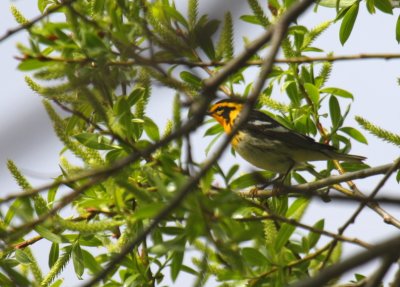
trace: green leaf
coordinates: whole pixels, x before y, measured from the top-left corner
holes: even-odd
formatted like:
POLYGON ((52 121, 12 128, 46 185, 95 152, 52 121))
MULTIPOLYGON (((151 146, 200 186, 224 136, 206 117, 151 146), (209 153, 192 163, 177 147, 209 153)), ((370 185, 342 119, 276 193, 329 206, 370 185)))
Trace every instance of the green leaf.
POLYGON ((236 165, 233 165, 227 173, 226 175, 226 179, 229 183, 230 180, 239 169, 239 165, 238 164, 234 164, 236 165))
POLYGON ((93 274, 96 274, 102 270, 102 268, 101 266, 94 257, 91 253, 83 249, 81 249, 83 262, 84 266, 90 270, 93 274))
POLYGON ((200 27, 196 27, 196 35, 198 39, 198 43, 201 48, 205 53, 209 59, 214 60, 215 58, 215 51, 213 42, 212 37, 213 34, 217 31, 220 21, 216 20, 211 20, 204 24, 207 18, 202 16, 198 22, 200 25, 197 25, 200 27), (200 26, 205 25, 202 27, 200 26))
POLYGON ((58 235, 52 232, 48 229, 40 225, 39 225, 34 228, 34 229, 39 235, 54 243, 62 243, 62 238, 58 235))
POLYGON ((246 247, 242 249, 242 255, 245 260, 253 266, 265 266, 268 261, 267 259, 261 252, 254 248, 252 248, 246 247))
POLYGON ((359 6, 358 2, 354 3, 356 4, 353 4, 344 16, 340 28, 339 36, 341 44, 344 45, 345 43, 348 39, 351 33, 355 23, 358 14, 359 6))
POLYGON ((168 5, 163 5, 163 9, 165 13, 173 19, 185 26, 186 28, 189 26, 186 20, 180 12, 175 9, 175 8, 168 5))
MULTIPOLYGON (((310 231, 309 235, 308 233, 308 238, 309 248, 313 248, 316 245, 320 238, 321 234, 319 233, 315 233, 310 231)), ((313 225, 313 227, 314 229, 323 230, 324 226, 324 219, 321 219, 313 225)))
POLYGON ((335 0, 322 0, 318 2, 318 6, 319 5, 331 8, 336 8, 339 3, 339 8, 346 7, 350 6, 351 5, 358 0, 339 0, 341 1, 335 0))
POLYGON ((342 119, 340 107, 339 103, 336 97, 335 96, 331 96, 329 100, 329 106, 330 114, 332 125, 334 129, 338 128, 341 124, 342 123, 342 119))
POLYGON ((49 268, 53 268, 52 267, 55 263, 59 257, 59 244, 57 243, 52 243, 49 255, 49 260, 48 262, 49 268))
POLYGON ((349 92, 343 89, 332 87, 327 87, 320 90, 320 93, 333 94, 331 95, 341 96, 339 97, 354 99, 353 95, 349 92))
MULTIPOLYGON (((376 12, 375 7, 375 0, 367 0, 366 2, 366 6, 368 11, 370 14, 374 14, 376 12)), ((377 0, 379 1, 381 0, 377 0)))
POLYGON ((38 0, 38 8, 41 13, 43 13, 45 11, 46 7, 47 9, 51 7, 49 6, 53 6, 58 4, 56 0, 38 0))
POLYGON ((200 89, 202 86, 202 81, 200 78, 193 74, 189 72, 185 71, 184 71, 180 73, 180 78, 187 83, 196 88, 200 89))
POLYGON ((364 169, 371 167, 370 166, 362 162, 342 162, 341 164, 344 170, 346 170, 346 172, 350 172, 357 171, 364 169))
POLYGON ((310 201, 309 199, 305 198, 298 198, 300 199, 296 199, 290 206, 286 214, 286 217, 290 217, 295 219, 299 221, 304 212, 310 201))
POLYGON ((26 59, 28 60, 24 60, 18 65, 18 69, 21 71, 30 71, 39 69, 50 66, 55 64, 55 62, 51 61, 47 61, 35 59, 26 59))
POLYGON ((399 14, 396 24, 396 39, 399 44, 400 42, 400 16, 399 14))
POLYGON ((301 100, 296 83, 293 81, 287 81, 284 85, 284 87, 289 98, 290 98, 291 102, 295 107, 299 107, 301 103, 301 100))
POLYGON ((330 262, 335 263, 339 262, 340 258, 341 260, 342 250, 342 242, 339 241, 333 251, 330 260, 331 258, 330 262))
POLYGON ((396 178, 396 180, 399 184, 400 182, 400 169, 397 173, 396 178))
POLYGON ((82 251, 78 242, 73 245, 72 253, 73 267, 74 265, 75 274, 77 275, 78 279, 82 280, 83 279, 82 277, 84 270, 83 258, 82 251))
POLYGON ((296 0, 284 0, 284 6, 287 8, 289 8, 292 4, 296 2, 296 0))
POLYGON ((356 129, 352 127, 343 127, 339 130, 347 134, 354 139, 362 143, 367 144, 368 144, 368 142, 364 135, 361 132, 356 129))
POLYGON ((224 130, 222 126, 223 125, 217 124, 216 124, 212 126, 208 129, 207 130, 204 134, 203 136, 210 136, 222 133, 224 130))
POLYGON ((21 249, 17 249, 15 252, 15 259, 20 263, 25 264, 29 264, 33 262, 26 252, 21 249))
POLYGON ((217 137, 216 135, 207 146, 205 150, 205 153, 207 156, 212 147, 215 143, 223 134, 224 133, 219 133, 218 135, 217 133, 217 137))
POLYGON ((0 286, 10 287, 15 285, 16 284, 12 284, 14 283, 2 273, 0 273, 0 286))
POLYGON ((56 281, 51 285, 48 287, 60 287, 64 280, 65 279, 59 279, 56 281))
POLYGON ((115 148, 111 145, 111 144, 110 140, 98 134, 88 133, 80 133, 82 134, 75 135, 74 138, 83 145, 90 148, 98 150, 110 150, 115 148))
POLYGON ((145 92, 145 89, 141 88, 137 88, 133 90, 132 91, 129 95, 127 99, 128 106, 131 107, 135 105, 143 96, 145 92))
POLYGON ((180 251, 175 251, 172 256, 171 269, 171 277, 174 283, 182 268, 182 265, 184 257, 184 252, 180 251))
POLYGON ((274 248, 276 252, 279 252, 285 245, 288 241, 290 237, 293 233, 294 232, 296 227, 293 225, 288 224, 284 223, 285 224, 282 224, 277 236, 275 242, 274 248))
MULTIPOLYGON (((59 186, 60 185, 54 185, 49 191, 47 195, 47 202, 49 203, 49 207, 52 207, 58 190, 59 186)), ((62 176, 58 176, 55 180, 61 180, 62 178, 62 176)))
POLYGON ((20 198, 17 198, 11 205, 10 207, 9 207, 4 219, 4 223, 8 226, 15 215, 16 211, 21 205, 23 202, 24 201, 20 198))
POLYGON ((165 203, 160 202, 156 202, 146 205, 142 206, 136 210, 133 217, 136 219, 147 219, 152 218, 158 214, 165 206, 165 203))
POLYGON ((240 16, 240 19, 245 22, 252 24, 254 24, 258 25, 263 26, 263 25, 255 15, 244 15, 240 16))
POLYGON ((259 171, 261 172, 248 173, 241 176, 232 181, 230 185, 230 188, 234 190, 239 189, 243 189, 247 187, 262 183, 264 183, 269 179, 271 179, 274 175, 274 173, 267 171, 259 171))
POLYGON ((390 1, 391 0, 376 0, 375 3, 374 2, 376 8, 385 13, 389 14, 393 14, 393 7, 390 1))
POLYGON ((318 105, 320 97, 320 95, 317 87, 310 83, 306 83, 305 82, 304 87, 309 97, 316 107, 318 105))
POLYGON ((144 129, 149 138, 154 141, 158 141, 160 138, 159 130, 158 127, 153 120, 148 117, 145 116, 144 119, 144 129))
POLYGON ((5 259, 8 261, 4 262, 4 259, 2 261, 2 270, 1 274, 7 274, 12 280, 12 284, 10 285, 4 285, 4 287, 16 287, 14 286, 29 287, 34 285, 32 283, 25 274, 21 274, 21 273, 17 271, 17 269, 12 268, 11 264, 8 264, 9 260, 5 259), (5 268, 6 272, 3 271, 5 268))
POLYGON ((82 42, 82 46, 85 47, 85 50, 90 53, 91 56, 97 56, 101 53, 105 52, 107 48, 106 47, 103 41, 95 32, 87 30, 84 30, 82 34, 83 37, 82 42))
MULTIPOLYGON (((290 206, 286 214, 287 219, 288 218, 292 218, 296 220, 300 220, 300 219, 304 213, 304 212, 310 201, 306 198, 300 198, 296 200, 290 205, 290 206)), ((284 223, 281 227, 276 238, 275 245, 275 249, 277 252, 281 250, 286 244, 295 230, 296 228, 295 226, 288 224, 284 223)))

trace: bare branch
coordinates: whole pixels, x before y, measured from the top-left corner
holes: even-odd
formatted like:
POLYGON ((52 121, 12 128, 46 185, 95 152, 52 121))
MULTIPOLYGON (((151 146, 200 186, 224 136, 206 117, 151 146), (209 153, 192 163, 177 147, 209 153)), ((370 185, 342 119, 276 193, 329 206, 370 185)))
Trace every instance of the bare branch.
MULTIPOLYGON (((302 63, 325 62, 348 61, 361 60, 376 59, 387 60, 400 59, 400 54, 393 53, 373 53, 369 54, 363 54, 330 56, 312 57, 298 57, 283 59, 275 59, 273 63, 279 64, 302 63)), ((152 63, 160 64, 183 65, 189 67, 215 67, 228 65, 226 61, 211 61, 207 62, 203 61, 190 61, 183 59, 159 60, 156 58, 152 58, 145 61, 135 61, 131 60, 123 61, 109 61, 106 65, 115 66, 148 65, 152 60, 152 63)), ((83 58, 66 58, 56 57, 43 56, 35 58, 35 59, 43 61, 50 61, 68 63, 79 63, 83 64, 88 63, 95 62, 95 59, 83 58)), ((261 66, 264 60, 252 60, 242 63, 247 66, 261 66)), ((26 60, 25 58, 19 57, 14 57, 18 60, 26 60)))
POLYGON ((294 287, 316 287, 325 286, 326 283, 333 279, 338 277, 348 271, 358 266, 365 264, 370 261, 378 257, 384 256, 390 254, 398 257, 400 254, 400 236, 396 236, 377 245, 366 251, 361 252, 341 262, 328 267, 320 272, 314 277, 305 279, 298 282, 289 286, 294 287))
POLYGON ((294 219, 281 216, 277 214, 273 214, 269 213, 268 215, 262 216, 257 216, 241 218, 235 219, 238 221, 260 221, 268 219, 276 220, 282 222, 310 231, 314 233, 324 235, 335 239, 339 241, 352 243, 361 246, 365 248, 371 248, 372 245, 357 238, 351 238, 344 236, 328 231, 314 228, 314 227, 304 224, 294 219))
POLYGON ((400 271, 399 264, 397 264, 397 268, 398 268, 395 274, 394 278, 390 284, 389 282, 389 287, 396 287, 400 286, 400 271))
MULTIPOLYGON (((331 186, 331 185, 353 180, 365 178, 372 176, 386 173, 392 168, 399 169, 399 167, 396 168, 396 163, 391 163, 384 165, 368 168, 361 170, 352 172, 348 172, 344 174, 339 175, 335 175, 322 179, 312 182, 290 186, 283 185, 281 189, 283 193, 293 192, 297 193, 301 193, 313 191, 331 186)), ((278 195, 281 193, 277 192, 273 194, 271 190, 254 190, 250 191, 241 191, 237 192, 242 196, 247 197, 261 197, 259 198, 268 197, 274 195, 278 195)))

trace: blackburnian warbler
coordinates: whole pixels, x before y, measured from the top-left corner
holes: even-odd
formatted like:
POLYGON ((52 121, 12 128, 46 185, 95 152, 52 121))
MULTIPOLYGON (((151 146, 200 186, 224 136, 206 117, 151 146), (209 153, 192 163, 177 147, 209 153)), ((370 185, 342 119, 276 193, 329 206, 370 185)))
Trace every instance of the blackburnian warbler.
MULTIPOLYGON (((328 160, 332 159, 336 160, 352 162, 359 162, 365 159, 365 157, 354 155, 340 153, 335 147, 317 142, 313 139, 283 126, 271 117, 260 111, 256 110, 252 110, 246 123, 242 125, 231 141, 232 146, 237 153, 247 161, 256 167, 278 173, 285 176, 294 168, 300 168, 307 167, 306 162, 311 161, 328 160)), ((236 121, 239 117, 244 104, 240 101, 236 100, 226 99, 215 103, 209 110, 208 114, 218 121, 223 127, 226 133, 230 133, 236 121)))

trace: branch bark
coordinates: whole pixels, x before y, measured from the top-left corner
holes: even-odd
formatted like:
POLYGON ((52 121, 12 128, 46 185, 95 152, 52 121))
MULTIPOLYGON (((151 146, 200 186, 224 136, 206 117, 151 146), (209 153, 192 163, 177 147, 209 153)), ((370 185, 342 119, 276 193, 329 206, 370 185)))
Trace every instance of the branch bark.
POLYGON ((400 255, 400 236, 396 236, 377 245, 366 251, 361 252, 339 263, 333 265, 323 270, 314 277, 305 279, 291 285, 291 287, 318 287, 323 286, 331 280, 338 277, 343 274, 356 267, 364 264, 376 258, 389 255, 398 256, 400 255))

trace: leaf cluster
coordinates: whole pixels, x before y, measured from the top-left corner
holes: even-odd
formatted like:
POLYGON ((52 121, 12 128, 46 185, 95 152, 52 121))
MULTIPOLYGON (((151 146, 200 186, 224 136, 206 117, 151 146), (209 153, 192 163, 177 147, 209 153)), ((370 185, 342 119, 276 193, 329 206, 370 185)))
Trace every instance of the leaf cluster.
MULTIPOLYGON (((62 5, 55 13, 28 28, 29 43, 17 45, 21 54, 19 69, 32 75, 26 78, 27 85, 43 98, 43 104, 58 137, 64 146, 60 153, 60 173, 51 188, 43 194, 26 195, 33 187, 11 160, 8 167, 25 196, 18 196, 0 216, 0 231, 2 244, 0 286, 62 286, 62 270, 71 263, 78 279, 94 278, 142 232, 188 182, 204 163, 196 161, 193 151, 192 130, 185 130, 187 106, 194 110, 205 98, 217 95, 204 95, 205 79, 221 71, 220 65, 235 57, 235 24, 236 20, 228 10, 223 19, 213 19, 199 12, 199 0, 189 0, 187 14, 177 8, 177 2, 167 0, 147 1, 76 0, 64 5, 58 1, 37 0, 41 13, 57 5, 62 5), (48 261, 49 272, 44 276, 28 246, 40 240, 46 241, 49 246, 48 261), (160 117, 167 120, 166 127, 159 127, 158 118, 150 116, 150 105, 158 105, 160 97, 167 97, 169 91, 171 104, 160 117), (59 212, 62 206, 69 206, 70 214, 66 217, 59 212), (177 131, 182 133, 163 144, 159 144, 177 131), (169 88, 166 94, 158 92, 160 86, 169 88), (134 156, 139 160, 126 162, 134 156), (154 152, 146 153, 153 146, 154 152)), ((197 286, 204 286, 211 277, 223 286, 283 286, 319 272, 321 268, 339 261, 341 253, 341 243, 321 246, 319 230, 324 230, 324 219, 317 218, 309 231, 301 230, 295 223, 301 221, 311 199, 303 197, 293 200, 286 195, 263 199, 245 199, 236 192, 264 184, 275 176, 268 171, 240 174, 238 165, 234 164, 226 168, 216 164, 205 174, 179 206, 175 206, 156 226, 150 235, 133 248, 120 264, 113 267, 101 286, 154 286, 176 280, 184 272, 197 279, 197 286)), ((345 123, 355 96, 351 92, 327 83, 332 70, 332 62, 294 63, 274 67, 266 87, 259 96, 257 107, 291 129, 317 137, 320 142, 329 143, 344 152, 350 151, 352 140, 368 143, 361 132, 345 123), (278 99, 273 95, 278 89, 282 96, 278 99)), ((310 29, 298 23, 290 26, 281 46, 285 58, 303 57, 326 52, 315 44, 318 38, 334 21, 327 21, 310 29)), ((268 0, 268 10, 256 0, 247 0, 251 13, 239 18, 247 24, 268 30, 295 1, 268 0)), ((240 94, 245 100, 252 88, 252 81, 245 76, 253 67, 246 62, 219 87, 219 92, 229 96, 240 94)), ((356 20, 360 0, 339 8, 336 21, 343 18, 339 38, 343 44, 347 41, 356 20)), ((205 136, 214 136, 207 153, 222 133, 222 127, 214 124, 206 130, 205 136)), ((389 13, 386 1, 367 1, 368 12, 375 13, 375 8, 389 13)), ((323 169, 318 171, 319 176, 330 176, 335 166, 330 160, 323 169)), ((12 12, 18 23, 25 24, 28 20, 13 6, 12 12)), ((306 181, 300 171, 288 176, 300 184, 306 181)), ((269 49, 265 46, 252 56, 253 60, 262 59, 262 54, 269 49)), ((347 164, 346 170, 364 169, 364 164, 347 164)))

